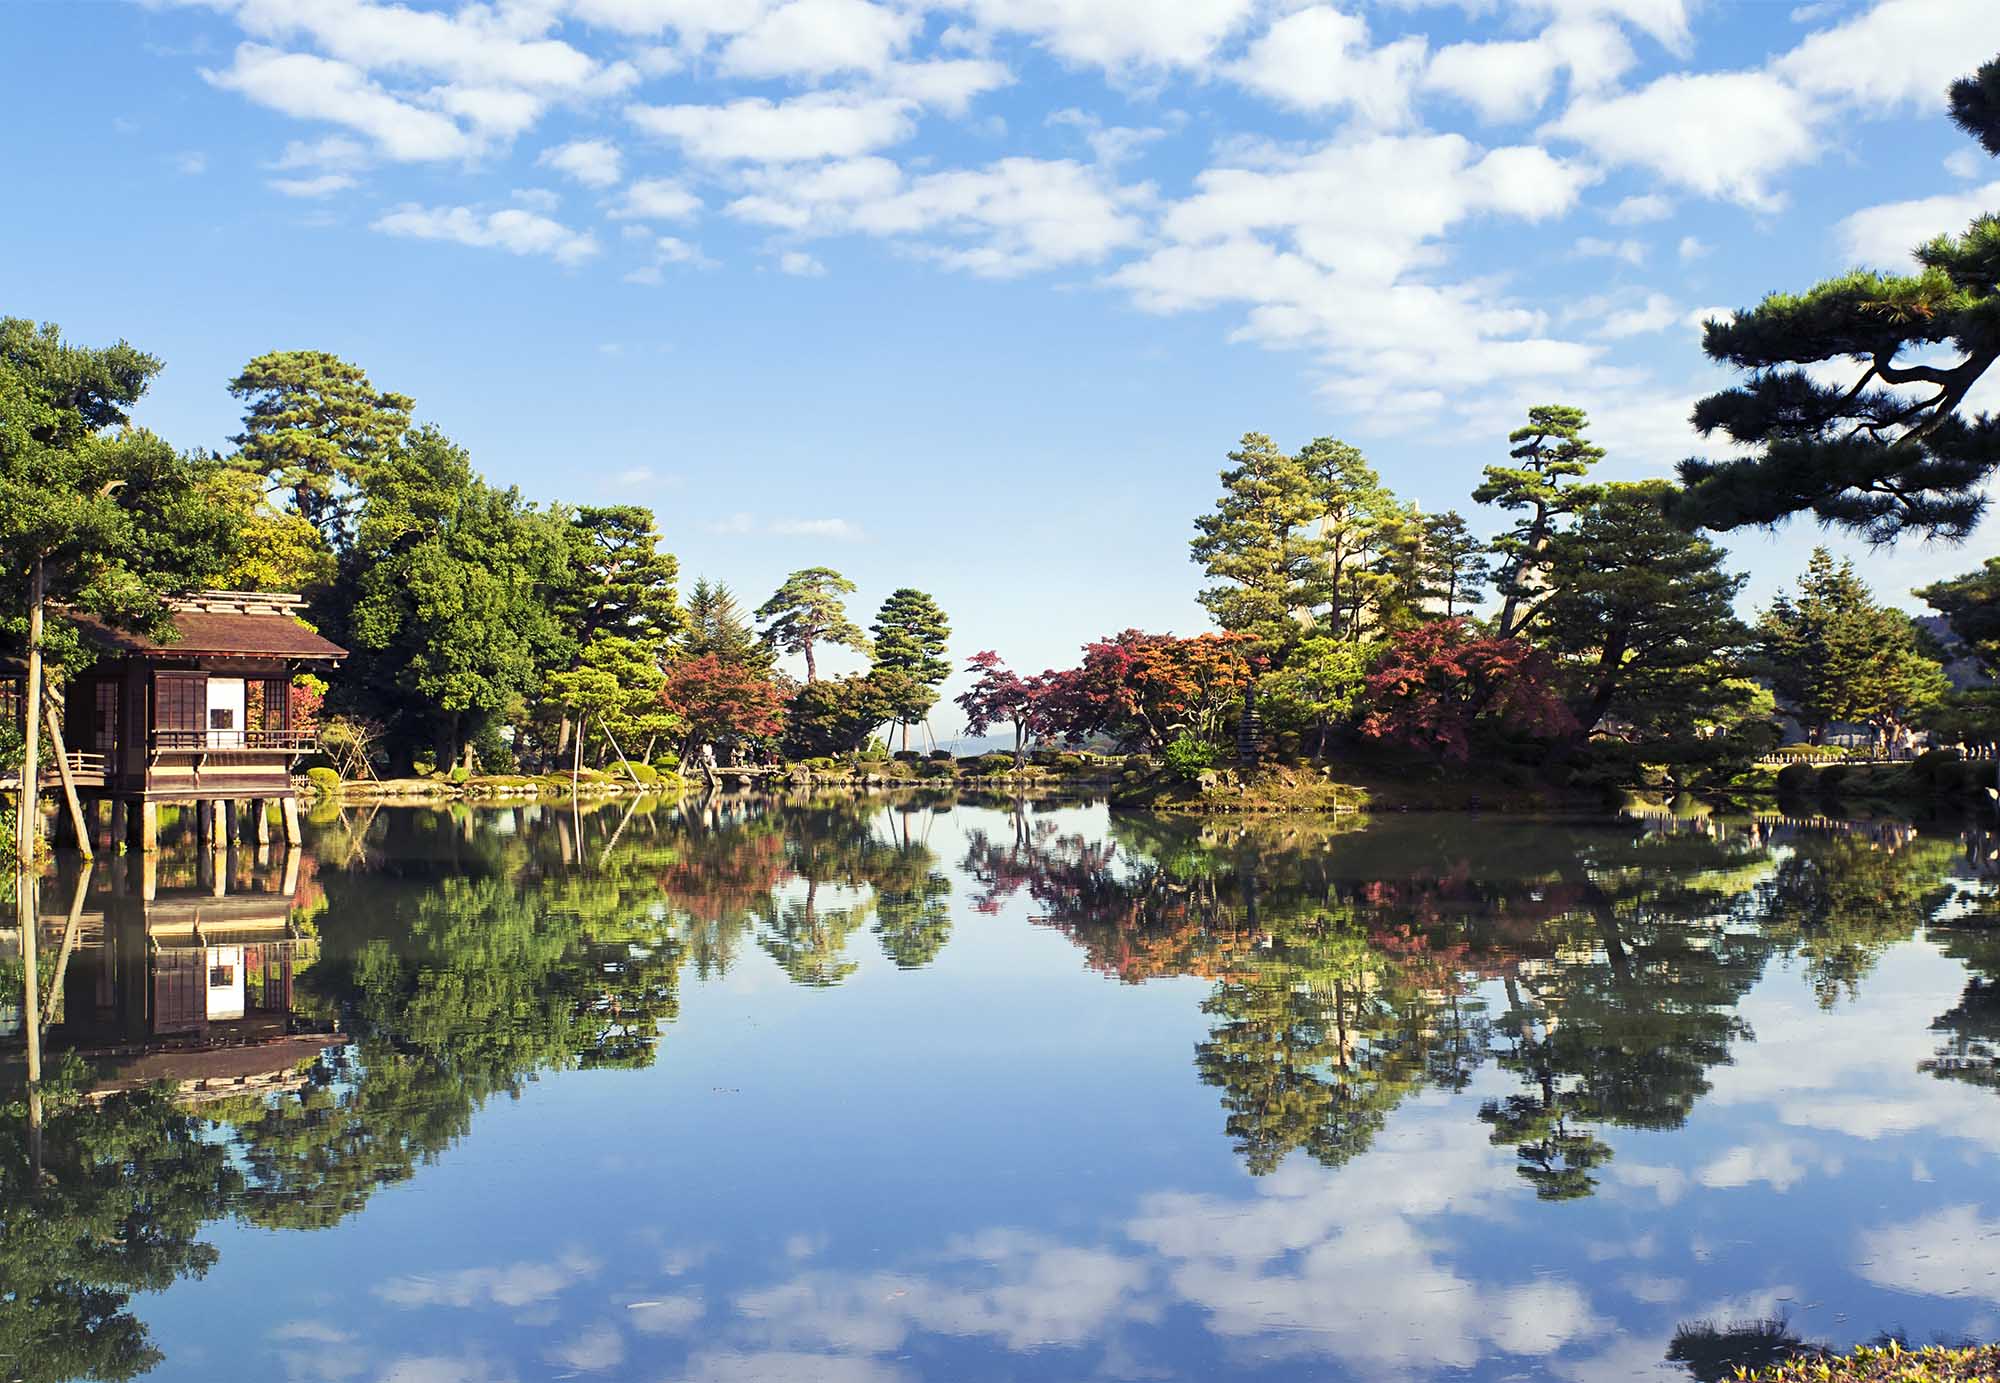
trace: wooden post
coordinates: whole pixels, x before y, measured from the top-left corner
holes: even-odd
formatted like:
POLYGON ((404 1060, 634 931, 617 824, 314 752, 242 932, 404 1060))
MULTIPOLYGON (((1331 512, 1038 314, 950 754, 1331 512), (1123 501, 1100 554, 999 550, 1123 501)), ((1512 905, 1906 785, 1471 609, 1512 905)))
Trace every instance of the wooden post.
MULTIPOLYGON (((20 865, 31 870, 35 864, 39 819, 39 754, 42 699, 42 648, 45 581, 43 559, 38 553, 32 562, 30 572, 30 599, 25 697, 26 701, 24 755, 20 771, 17 856, 20 865)), ((31 1083, 39 1077, 31 1073, 31 1083)))
POLYGON ((159 810, 157 802, 151 799, 145 799, 140 803, 138 816, 139 848, 146 855, 156 855, 159 847, 159 810))
POLYGON ((271 825, 269 817, 269 803, 267 799, 259 798, 251 800, 251 808, 253 820, 253 841, 260 846, 269 845, 271 838, 271 825))
POLYGON ((204 800, 195 802, 193 807, 195 822, 195 834, 198 845, 206 847, 212 837, 213 803, 204 800))
POLYGON ((44 705, 45 720, 55 749, 55 755, 64 792, 72 832, 76 838, 76 847, 86 860, 93 859, 93 846, 66 753, 60 724, 56 717, 53 704, 45 700, 44 705))
POLYGON ((302 844, 297 798, 292 794, 281 799, 281 813, 285 839, 288 846, 296 848, 302 844))
POLYGON ((129 846, 129 833, 127 804, 123 798, 113 798, 111 802, 109 831, 111 847, 115 853, 123 853, 129 846))

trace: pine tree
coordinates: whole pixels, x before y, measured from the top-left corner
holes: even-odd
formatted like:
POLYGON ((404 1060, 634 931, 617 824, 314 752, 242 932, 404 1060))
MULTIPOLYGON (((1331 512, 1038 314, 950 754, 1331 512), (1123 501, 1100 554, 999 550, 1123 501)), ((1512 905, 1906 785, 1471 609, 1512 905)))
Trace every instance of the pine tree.
POLYGON ((1378 630, 1382 624, 1380 604, 1392 591, 1395 579, 1384 571, 1384 551, 1402 511, 1358 448, 1331 438, 1317 438, 1302 450, 1298 459, 1310 485, 1311 505, 1308 522, 1312 560, 1310 584, 1318 605, 1324 607, 1324 633, 1357 641, 1378 630))
POLYGON ((831 568, 815 567, 793 572, 768 601, 756 611, 755 618, 764 628, 760 638, 766 647, 777 652, 803 656, 808 684, 817 681, 815 645, 829 642, 866 654, 871 650, 867 636, 847 615, 841 596, 855 592, 855 584, 831 568))
POLYGON ((758 644, 741 613, 734 595, 726 584, 697 578, 689 594, 686 612, 686 632, 679 651, 690 660, 712 655, 725 664, 753 664, 761 671, 769 665, 769 653, 758 644))
POLYGON ((1485 545, 1472 535, 1464 519, 1454 510, 1423 518, 1422 564, 1423 594, 1428 609, 1449 618, 1470 612, 1485 596, 1485 585, 1491 575, 1485 545))
POLYGON ((1886 734, 1943 696, 1946 686, 1940 666, 1921 651, 1914 623, 1901 611, 1880 607, 1849 561, 1836 562, 1825 548, 1815 549, 1796 595, 1780 594, 1759 621, 1758 636, 1766 675, 1779 698, 1817 744, 1831 723, 1867 721, 1886 734))
POLYGON ((1733 601, 1746 578, 1725 571, 1723 550, 1672 523, 1661 509, 1668 482, 1606 485, 1574 529, 1556 538, 1549 548, 1552 588, 1541 625, 1541 642, 1555 659, 1566 684, 1570 709, 1586 735, 1609 716, 1631 723, 1644 739, 1667 740, 1684 736, 1698 720, 1713 720, 1742 696, 1737 660, 1749 641, 1749 633, 1734 616, 1733 601))
POLYGON ((344 552, 351 541, 354 511, 369 470, 382 462, 392 444, 409 426, 413 402, 409 397, 377 390, 360 368, 324 351, 279 351, 254 358, 229 385, 229 393, 248 403, 243 432, 232 439, 241 449, 239 463, 290 496, 295 511, 317 528, 336 553, 344 552))
POLYGON ((885 685, 897 687, 894 711, 903 731, 904 749, 908 747, 908 725, 921 720, 937 699, 937 687, 953 671, 945 656, 951 627, 933 597, 912 588, 899 588, 886 599, 869 631, 873 635, 876 674, 886 674, 885 685))
POLYGON ((1589 503, 1595 491, 1580 482, 1604 455, 1603 449, 1583 438, 1588 416, 1581 409, 1559 405, 1531 407, 1527 424, 1509 434, 1510 456, 1520 465, 1484 467, 1484 481, 1473 493, 1474 500, 1520 514, 1514 526, 1498 536, 1492 545, 1501 562, 1495 585, 1504 600, 1495 632, 1502 638, 1517 637, 1534 619, 1547 586, 1547 549, 1568 518, 1589 503))
POLYGON ((1308 551, 1299 531, 1310 511, 1310 485, 1298 461, 1280 450, 1263 434, 1249 433, 1228 457, 1234 465, 1221 473, 1223 489, 1212 514, 1198 516, 1191 554, 1218 583, 1202 591, 1198 598, 1221 628, 1253 637, 1257 651, 1278 662, 1304 633, 1303 619, 1311 600, 1307 585, 1308 551))
MULTIPOLYGON (((1961 236, 1942 234, 1914 250, 1920 269, 1914 276, 1857 269, 1796 294, 1772 294, 1755 308, 1706 324, 1703 345, 1710 358, 1750 373, 1747 382, 1697 403, 1691 421, 1704 437, 1718 432, 1756 455, 1722 462, 1691 458, 1679 468, 1687 492, 1673 510, 1683 523, 1719 529, 1775 525, 1800 511, 1883 544, 1909 531, 1927 538, 1964 539, 1987 507, 1982 484, 2000 468, 2000 417, 1961 412, 1972 389, 2000 357, 2000 337, 1991 325, 2000 305, 2000 218, 1990 213, 1978 216, 1961 236), (1852 362, 1852 383, 1822 382, 1807 368, 1835 361, 1852 362)), ((1990 154, 2000 155, 2000 58, 1954 84, 1949 93, 1951 118, 1990 154)))

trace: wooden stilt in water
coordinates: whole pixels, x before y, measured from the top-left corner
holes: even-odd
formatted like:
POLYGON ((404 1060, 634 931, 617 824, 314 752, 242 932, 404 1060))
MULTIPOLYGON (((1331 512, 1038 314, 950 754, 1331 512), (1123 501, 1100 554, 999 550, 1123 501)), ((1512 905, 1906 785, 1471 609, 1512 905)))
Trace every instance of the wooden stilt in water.
POLYGON ((157 854, 159 846, 159 810, 157 802, 147 798, 140 803, 138 815, 139 849, 148 856, 157 854))
POLYGON ((45 720, 55 751, 55 757, 69 815, 70 832, 75 838, 75 846, 86 860, 93 859, 93 846, 65 749, 61 725, 56 716, 53 704, 44 701, 45 720))
POLYGON ((281 801, 281 809, 285 838, 287 845, 295 848, 301 845, 302 841, 298 809, 298 802, 296 796, 286 796, 281 801))
POLYGON ((271 825, 269 817, 269 803, 267 799, 258 798, 250 801, 253 823, 253 841, 260 846, 268 845, 271 839, 271 825))

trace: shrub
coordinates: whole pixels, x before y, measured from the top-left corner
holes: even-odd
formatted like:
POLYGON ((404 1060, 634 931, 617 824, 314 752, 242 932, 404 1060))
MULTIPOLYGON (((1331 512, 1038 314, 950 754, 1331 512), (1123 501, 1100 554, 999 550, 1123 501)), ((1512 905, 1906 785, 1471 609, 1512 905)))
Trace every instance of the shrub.
POLYGON ((1863 1346, 1846 1356, 1828 1357, 1818 1350, 1803 1350, 1797 1358, 1744 1375, 1752 1383, 1806 1383, 1810 1380, 1826 1383, 1980 1383, 2000 1372, 2000 1344, 1959 1348, 1931 1346, 1909 1351, 1893 1341, 1881 1347, 1863 1346))
POLYGON ((340 775, 330 767, 314 767, 307 771, 306 776, 319 797, 326 798, 337 796, 340 790, 342 781, 340 775))
POLYGON ((1223 753, 1221 746, 1183 731, 1167 745, 1164 757, 1167 771, 1170 775, 1183 781, 1194 781, 1204 772, 1214 768, 1222 761, 1223 753))
POLYGON ((1815 784, 1815 771, 1809 764, 1802 762, 1793 762, 1780 769, 1776 778, 1776 788, 1781 795, 1790 796, 1806 795, 1813 791, 1815 784))
POLYGON ((471 771, 461 764, 453 767, 446 776, 448 781, 454 785, 463 785, 471 776, 471 771))
POLYGON ((953 756, 950 751, 942 750, 935 750, 928 755, 928 761, 933 762, 944 762, 948 763, 953 761, 953 756))
POLYGON ((892 756, 895 762, 913 764, 919 762, 923 756, 917 751, 909 750, 902 750, 897 752, 892 756))
POLYGON ((655 767, 648 763, 633 762, 629 764, 630 774, 641 786, 649 786, 657 783, 661 775, 655 767))
POLYGON ((1956 751, 1934 749, 1923 752, 1910 766, 1911 773, 1934 793, 1941 796, 1957 794, 1967 787, 1970 777, 1968 765, 1956 751))
POLYGON ((1835 763, 1826 766, 1819 770, 1817 777, 1817 787, 1822 793, 1830 795, 1839 793, 1848 782, 1852 771, 1848 765, 1835 763))
POLYGON ((956 778, 957 769, 949 754, 940 758, 934 757, 925 761, 918 769, 919 775, 928 779, 947 779, 956 778))

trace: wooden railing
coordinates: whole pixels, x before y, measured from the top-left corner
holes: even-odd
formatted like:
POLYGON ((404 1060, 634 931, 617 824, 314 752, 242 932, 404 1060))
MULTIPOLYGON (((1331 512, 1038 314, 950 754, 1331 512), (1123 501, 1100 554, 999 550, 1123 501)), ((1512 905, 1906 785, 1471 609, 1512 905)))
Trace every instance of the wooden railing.
POLYGON ((105 773, 107 766, 107 756, 101 753, 85 751, 67 750, 64 756, 71 775, 102 777, 105 773))
POLYGON ((318 732, 312 729, 276 730, 155 730, 149 738, 153 751, 192 751, 215 752, 248 751, 302 753, 315 751, 319 746, 318 732))

